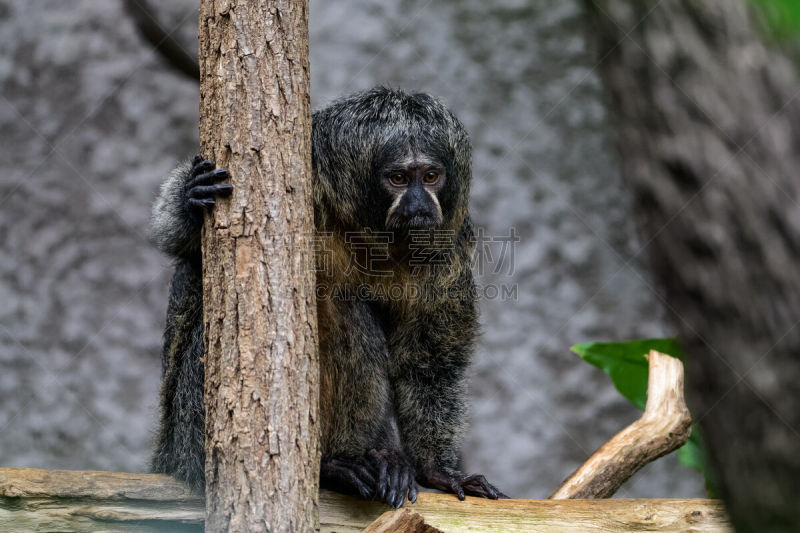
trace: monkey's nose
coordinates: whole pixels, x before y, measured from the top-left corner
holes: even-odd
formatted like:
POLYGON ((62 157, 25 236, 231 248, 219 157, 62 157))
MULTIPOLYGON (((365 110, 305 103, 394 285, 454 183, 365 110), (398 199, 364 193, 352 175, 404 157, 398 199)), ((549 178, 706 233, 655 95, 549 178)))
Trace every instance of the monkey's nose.
POLYGON ((410 220, 418 217, 427 218, 434 218, 434 212, 429 206, 425 205, 419 205, 407 204, 401 212, 401 214, 405 219, 410 220))
POLYGON ((407 191, 399 208, 400 215, 407 220, 417 217, 435 217, 435 211, 432 205, 432 201, 429 195, 425 191, 418 187, 412 187, 407 191))

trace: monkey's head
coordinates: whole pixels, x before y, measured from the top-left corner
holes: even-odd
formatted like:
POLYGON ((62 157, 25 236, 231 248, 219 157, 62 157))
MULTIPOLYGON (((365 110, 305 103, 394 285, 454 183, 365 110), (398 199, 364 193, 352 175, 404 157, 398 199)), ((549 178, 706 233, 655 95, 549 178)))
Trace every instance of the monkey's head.
POLYGON ((394 231, 402 236, 415 229, 459 229, 466 218, 471 174, 471 145, 465 128, 443 104, 428 94, 418 93, 412 94, 388 88, 377 88, 343 98, 313 114, 313 151, 316 204, 323 213, 318 213, 321 228, 332 229, 330 224, 339 224, 345 231, 367 228, 378 231, 394 231))

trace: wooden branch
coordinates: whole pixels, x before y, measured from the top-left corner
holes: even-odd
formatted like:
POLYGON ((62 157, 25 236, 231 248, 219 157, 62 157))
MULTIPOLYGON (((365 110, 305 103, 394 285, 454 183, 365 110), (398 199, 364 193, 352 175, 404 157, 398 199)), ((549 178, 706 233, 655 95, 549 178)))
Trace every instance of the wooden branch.
POLYGON ((616 435, 600 448, 550 495, 550 499, 603 498, 611 497, 622 484, 646 464, 682 446, 688 440, 691 430, 691 416, 684 402, 683 389, 684 379, 682 362, 678 359, 653 350, 649 355, 648 398, 645 411, 641 418, 616 435))
MULTIPOLYGON (((192 494, 180 483, 165 475, 0 468, 0 532, 75 531, 90 533, 105 531, 154 532, 202 531, 204 514, 202 497, 192 494)), ((405 507, 411 516, 420 515, 427 526, 448 533, 464 533, 478 531, 489 533, 588 531, 599 533, 622 533, 637 531, 731 533, 722 505, 719 501, 700 499, 521 500, 489 500, 469 497, 463 502, 448 494, 420 493, 416 504, 405 507)), ((387 507, 379 503, 362 501, 323 490, 320 495, 320 531, 324 533, 360 533, 383 515, 385 520, 397 519, 402 523, 403 516, 395 517, 395 510, 386 515, 387 507)))

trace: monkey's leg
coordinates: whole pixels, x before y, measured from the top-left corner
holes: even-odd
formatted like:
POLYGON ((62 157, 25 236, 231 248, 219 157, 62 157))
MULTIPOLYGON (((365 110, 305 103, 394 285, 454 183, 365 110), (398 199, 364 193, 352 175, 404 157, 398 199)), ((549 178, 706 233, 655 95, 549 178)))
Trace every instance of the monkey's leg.
POLYGON ((370 305, 364 302, 324 301, 319 306, 321 341, 320 357, 321 365, 321 411, 323 450, 320 481, 322 487, 367 498, 376 499, 392 506, 400 506, 408 493, 414 495, 416 490, 412 465, 403 455, 392 411, 391 390, 388 380, 387 367, 388 351, 384 332, 370 305))
MULTIPOLYGON (((458 447, 466 426, 467 407, 465 375, 477 326, 474 300, 448 298, 437 305, 433 302, 426 302, 427 311, 416 311, 416 320, 401 321, 392 333, 390 342, 391 360, 393 364, 392 377, 399 428, 406 450, 415 462, 418 482, 423 486, 453 493, 463 500, 466 494, 496 499, 504 496, 481 475, 466 475, 458 470, 458 447)), ((466 273, 460 283, 471 283, 471 276, 466 273)))
POLYGON ((398 379, 394 386, 397 392, 398 414, 402 435, 410 455, 417 460, 417 480, 422 486, 456 494, 461 501, 468 495, 484 497, 494 499, 507 497, 485 479, 483 475, 475 474, 467 475, 457 469, 457 446, 464 428, 465 408, 464 385, 462 375, 463 371, 452 368, 433 373, 421 371, 409 373, 406 377, 398 379))

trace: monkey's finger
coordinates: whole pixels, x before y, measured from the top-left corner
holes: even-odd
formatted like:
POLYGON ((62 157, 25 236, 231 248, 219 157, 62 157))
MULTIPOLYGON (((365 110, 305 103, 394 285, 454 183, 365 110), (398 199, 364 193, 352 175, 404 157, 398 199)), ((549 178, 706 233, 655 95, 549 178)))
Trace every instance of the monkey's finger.
POLYGON ((464 477, 461 481, 463 485, 467 485, 481 487, 486 487, 491 485, 486 479, 483 475, 477 474, 472 474, 464 477))
POLYGON ((197 165, 205 159, 199 154, 197 154, 193 156, 191 163, 193 167, 197 165))
POLYGON ((486 486, 480 485, 464 485, 467 494, 474 496, 484 497, 490 499, 498 499, 499 495, 499 491, 491 485, 486 486))
POLYGON ((402 489, 400 494, 400 498, 401 504, 406 498, 413 503, 412 498, 412 490, 416 490, 415 489, 414 471, 410 469, 406 469, 404 473, 401 481, 401 485, 402 489))
POLYGON ((481 497, 489 499, 498 499, 499 494, 495 488, 491 487, 479 487, 475 488, 467 488, 466 490, 468 495, 481 497))
POLYGON ((457 495, 458 499, 462 501, 465 500, 465 492, 459 481, 455 479, 451 479, 450 484, 450 488, 453 493, 457 495))
POLYGON ((487 482, 486 487, 484 487, 488 490, 490 499, 498 499, 500 498, 502 494, 496 487, 491 484, 487 482))
POLYGON ((412 503, 416 503, 418 494, 418 490, 416 481, 412 476, 408 493, 408 500, 412 503))
POLYGON ((388 478, 386 464, 379 466, 378 477, 375 484, 376 490, 376 498, 383 502, 386 495, 388 484, 388 478))
POLYGON ((387 505, 395 507, 395 502, 398 490, 399 480, 399 471, 395 465, 391 465, 391 467, 388 471, 387 493, 384 500, 387 505))
POLYGON ((346 467, 332 464, 327 464, 324 475, 326 481, 331 481, 334 486, 339 485, 343 485, 354 489, 362 498, 367 499, 371 496, 372 492, 371 488, 366 484, 351 470, 346 467))
POLYGON ((190 198, 188 201, 189 206, 196 209, 207 209, 211 208, 216 204, 213 198, 200 199, 190 198))
POLYGON ((399 508, 405 498, 405 491, 401 489, 402 471, 394 464, 389 477, 390 478, 389 485, 390 489, 385 502, 392 507, 399 508))
POLYGON ((462 480, 462 485, 465 486, 470 494, 486 497, 492 499, 498 499, 501 494, 499 490, 486 480, 483 475, 471 475, 462 480))
POLYGON ((327 460, 327 464, 337 467, 350 470, 360 477, 365 483, 372 484, 374 485, 375 479, 368 466, 349 458, 347 459, 332 458, 327 460))
POLYGON ((376 450, 372 449, 369 453, 368 457, 370 457, 377 471, 376 490, 376 498, 381 501, 383 501, 386 494, 388 480, 387 471, 387 461, 376 450))
POLYGON ((186 183, 186 190, 202 185, 210 185, 231 178, 228 170, 224 168, 220 168, 209 172, 202 173, 194 177, 186 183))
POLYGON ((366 483, 374 487, 376 483, 375 478, 372 473, 367 466, 362 464, 357 463, 350 465, 350 468, 366 483))
POLYGON ((194 177, 200 174, 210 171, 214 169, 216 165, 214 161, 208 160, 203 160, 193 165, 190 175, 194 177))
POLYGON ((189 198, 212 198, 218 196, 229 196, 233 190, 233 185, 228 184, 219 185, 197 186, 190 188, 187 194, 189 198))

